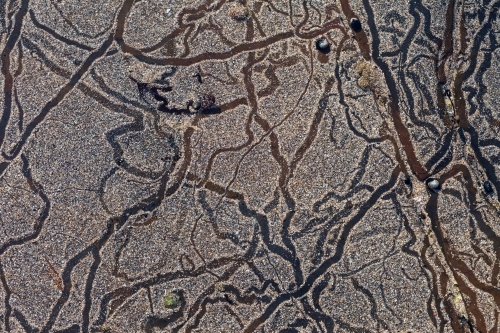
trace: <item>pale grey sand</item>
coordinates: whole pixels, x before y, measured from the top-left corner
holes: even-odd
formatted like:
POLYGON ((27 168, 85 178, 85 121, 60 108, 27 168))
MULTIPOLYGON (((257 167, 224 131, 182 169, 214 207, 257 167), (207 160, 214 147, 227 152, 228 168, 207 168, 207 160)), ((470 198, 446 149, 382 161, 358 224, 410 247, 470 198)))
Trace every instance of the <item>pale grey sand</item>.
POLYGON ((500 85, 498 41, 500 1, 364 0, 321 1, 133 0, 7 0, 0 3, 1 91, 0 146, 0 332, 471 332, 492 333, 499 332, 500 168, 500 85))

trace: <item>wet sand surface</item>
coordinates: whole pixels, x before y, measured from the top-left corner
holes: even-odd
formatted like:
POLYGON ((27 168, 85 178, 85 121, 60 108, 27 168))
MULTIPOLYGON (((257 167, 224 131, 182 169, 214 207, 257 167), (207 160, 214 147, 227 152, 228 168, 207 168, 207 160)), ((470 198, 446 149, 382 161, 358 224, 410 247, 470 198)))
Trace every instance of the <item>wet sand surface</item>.
POLYGON ((457 332, 500 333, 500 110, 499 0, 400 0, 280 1, 180 0, 0 0, 1 97, 0 102, 0 332, 457 332))

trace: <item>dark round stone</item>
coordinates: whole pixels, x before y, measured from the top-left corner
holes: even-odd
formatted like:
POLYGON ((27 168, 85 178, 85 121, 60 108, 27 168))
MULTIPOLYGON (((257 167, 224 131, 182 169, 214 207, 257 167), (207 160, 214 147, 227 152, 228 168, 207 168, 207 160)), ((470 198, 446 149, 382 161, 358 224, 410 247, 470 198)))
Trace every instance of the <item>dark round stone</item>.
POLYGON ((411 186, 412 185, 411 180, 409 177, 405 177, 404 179, 404 183, 408 186, 411 186))
POLYGON ((317 41, 318 48, 323 49, 324 49, 328 48, 329 44, 327 40, 323 39, 321 39, 317 41))
POLYGON ((360 32, 362 29, 361 22, 356 18, 352 18, 350 21, 350 26, 354 32, 360 32))
POLYGON ((439 191, 441 187, 439 181, 436 179, 431 177, 427 179, 426 182, 427 187, 432 191, 436 193, 439 192, 439 191))
POLYGON ((199 110, 201 107, 201 103, 199 102, 195 102, 193 105, 194 109, 199 110))
POLYGON ((325 54, 330 52, 330 44, 327 39, 321 38, 323 39, 318 39, 316 42, 316 49, 322 53, 326 53, 325 54))
POLYGON ((487 195, 491 195, 495 193, 494 192, 491 182, 487 180, 483 183, 483 187, 487 195))

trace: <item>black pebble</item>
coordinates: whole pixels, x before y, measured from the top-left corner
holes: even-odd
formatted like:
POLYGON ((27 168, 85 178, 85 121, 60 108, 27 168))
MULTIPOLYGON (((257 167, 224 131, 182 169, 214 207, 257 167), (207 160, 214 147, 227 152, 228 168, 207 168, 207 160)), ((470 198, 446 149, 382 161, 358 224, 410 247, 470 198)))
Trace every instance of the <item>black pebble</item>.
POLYGON ((361 22, 356 18, 352 18, 350 21, 350 27, 356 32, 360 32, 362 29, 361 22))
POLYGON ((483 187, 487 195, 491 195, 494 194, 493 188, 491 182, 487 180, 483 183, 483 187))
POLYGON ((323 39, 318 39, 316 42, 316 47, 318 51, 325 54, 329 53, 331 49, 330 46, 330 45, 327 40, 323 39))
POLYGON ((429 190, 435 193, 437 193, 441 190, 441 186, 437 179, 430 177, 428 178, 427 178, 426 182, 425 182, 429 190), (436 185, 437 183, 437 187, 436 185))
POLYGON ((412 186, 411 179, 409 177, 405 177, 404 180, 404 182, 406 185, 411 187, 412 186))

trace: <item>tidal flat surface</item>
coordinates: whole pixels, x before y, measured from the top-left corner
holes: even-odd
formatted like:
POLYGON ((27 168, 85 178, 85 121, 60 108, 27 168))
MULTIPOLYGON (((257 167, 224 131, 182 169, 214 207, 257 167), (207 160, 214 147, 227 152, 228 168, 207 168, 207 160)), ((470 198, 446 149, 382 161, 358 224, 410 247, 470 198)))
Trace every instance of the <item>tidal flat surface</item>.
POLYGON ((500 0, 342 0, 336 1, 300 0, 4 0, 0 2, 0 317, 0 332, 111 332, 312 332, 463 332, 500 333, 500 51, 500 0))

